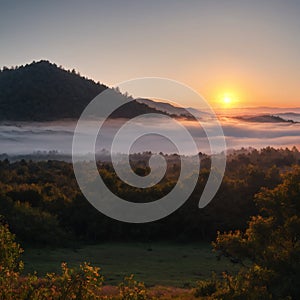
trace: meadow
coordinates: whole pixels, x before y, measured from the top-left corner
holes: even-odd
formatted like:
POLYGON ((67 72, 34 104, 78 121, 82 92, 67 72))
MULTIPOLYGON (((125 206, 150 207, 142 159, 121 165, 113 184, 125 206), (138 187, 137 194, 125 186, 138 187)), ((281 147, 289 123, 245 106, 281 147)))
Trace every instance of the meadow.
POLYGON ((23 260, 25 265, 24 273, 32 273, 36 270, 39 276, 43 276, 48 272, 60 273, 60 266, 62 262, 67 262, 69 267, 75 267, 86 260, 93 265, 101 268, 100 273, 105 277, 105 284, 110 285, 118 285, 127 275, 134 274, 136 279, 144 282, 147 286, 160 285, 184 288, 189 288, 195 285, 198 280, 203 280, 209 278, 214 271, 218 275, 225 271, 234 273, 239 270, 239 265, 234 264, 224 258, 218 260, 209 243, 188 243, 184 244, 174 243, 132 243, 106 243, 94 245, 82 245, 82 247, 74 249, 68 248, 24 248, 23 260))

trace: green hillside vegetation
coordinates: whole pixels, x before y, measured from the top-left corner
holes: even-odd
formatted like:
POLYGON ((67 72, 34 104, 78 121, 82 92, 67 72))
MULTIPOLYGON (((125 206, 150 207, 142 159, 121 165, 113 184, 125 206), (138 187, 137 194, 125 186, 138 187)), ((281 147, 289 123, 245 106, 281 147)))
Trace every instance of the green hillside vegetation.
MULTIPOLYGON (((262 187, 272 188, 281 182, 281 174, 285 172, 300 161, 300 156, 298 150, 278 150, 271 148, 267 148, 260 151, 254 150, 232 154, 228 158, 227 168, 223 182, 214 200, 203 209, 198 209, 198 202, 208 177, 210 165, 210 156, 201 155, 201 169, 197 186, 187 202, 178 210, 166 218, 155 222, 144 224, 129 224, 115 221, 99 212, 85 199, 77 185, 71 163, 59 161, 44 161, 36 162, 23 160, 16 162, 0 161, 0 212, 10 225, 11 229, 21 241, 29 244, 52 245, 71 245, 79 241, 93 243, 108 241, 174 241, 211 241, 216 237, 217 231, 227 231, 246 228, 249 217, 259 212, 253 200, 255 194, 259 192, 262 187)), ((165 177, 154 187, 143 189, 138 189, 126 184, 119 179, 110 163, 99 162, 98 166, 100 174, 107 185, 114 193, 129 201, 138 202, 153 201, 162 197, 172 190, 177 181, 180 170, 179 162, 168 156, 170 162, 165 177)), ((134 171, 148 173, 147 162, 150 153, 136 155, 133 165, 134 171)))
MULTIPOLYGON (((126 224, 108 219, 93 209, 82 196, 76 185, 71 164, 54 161, 37 162, 23 161, 13 163, 1 160, 0 169, 1 192, 0 197, 0 212, 3 216, 0 221, 0 299, 120 299, 134 300, 157 299, 247 299, 277 299, 294 300, 299 299, 300 257, 299 231, 300 227, 300 180, 299 153, 297 149, 274 149, 269 147, 260 151, 255 150, 232 153, 228 158, 228 166, 223 184, 214 201, 202 210, 197 209, 197 201, 206 178, 210 162, 209 157, 202 156, 204 168, 199 177, 198 187, 185 206, 164 220, 148 224, 126 224), (21 256, 23 251, 11 231, 17 234, 17 240, 22 240, 29 254, 24 256, 25 263, 40 273, 24 273, 24 263, 21 256), (136 273, 136 278, 151 284, 178 285, 182 288, 149 287, 126 272, 136 273), (210 253, 207 245, 199 241, 214 240, 215 259, 210 253), (66 249, 54 248, 64 241, 68 241, 66 249), (209 268, 216 272, 208 278, 209 268), (103 271, 98 268, 102 261, 103 271), (108 283, 119 284, 117 288, 108 283), (62 270, 57 270, 60 261, 62 270), (70 261, 71 268, 67 265, 66 260, 70 261)), ((99 171, 108 186, 120 195, 132 197, 134 191, 121 184, 109 164, 99 164, 99 171)), ((155 199, 170 189, 174 174, 167 174, 155 190, 146 190, 140 201, 155 199)), ((132 168, 142 168, 138 162, 132 168)))

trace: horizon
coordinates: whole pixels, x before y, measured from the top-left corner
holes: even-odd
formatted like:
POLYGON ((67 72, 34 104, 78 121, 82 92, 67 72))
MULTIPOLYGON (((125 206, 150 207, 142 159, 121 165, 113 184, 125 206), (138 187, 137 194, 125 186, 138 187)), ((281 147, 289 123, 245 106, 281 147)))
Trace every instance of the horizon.
MULTIPOLYGON (((74 68, 67 69, 64 65, 58 65, 55 61, 51 61, 46 58, 42 58, 44 59, 36 60, 34 59, 30 62, 23 63, 19 65, 9 66, 9 67, 6 65, 0 66, 0 70, 2 70, 6 68, 11 69, 13 69, 23 67, 36 63, 47 62, 55 66, 60 69, 71 72, 73 69, 76 71, 77 75, 85 79, 91 80, 95 83, 99 83, 108 87, 109 88, 113 88, 113 86, 108 85, 106 82, 92 78, 86 76, 80 72, 81 71, 74 68)), ((214 110, 222 110, 227 111, 231 110, 256 109, 282 109, 291 110, 292 113, 293 111, 294 110, 300 110, 300 106, 291 107, 289 106, 230 106, 225 106, 219 103, 218 104, 214 104, 210 103, 207 99, 204 98, 211 106, 214 110)), ((160 99, 148 98, 153 101, 158 102, 167 103, 172 105, 176 107, 176 103, 172 103, 171 101, 160 99)), ((193 106, 188 106, 188 105, 184 107, 187 108, 202 109, 204 108, 193 106)), ((134 99, 138 99, 140 97, 134 97, 134 99)), ((201 97, 203 97, 202 94, 201 97)))
POLYGON ((0 50, 0 65, 14 66, 42 59, 48 59, 68 69, 76 69, 86 76, 111 86, 123 81, 139 77, 161 77, 183 82, 205 97, 212 106, 233 107, 265 106, 278 107, 295 107, 299 103, 300 93, 298 88, 300 75, 300 40, 298 36, 300 3, 289 1, 259 1, 243 2, 234 0, 227 2, 206 1, 182 3, 178 1, 143 3, 139 1, 129 1, 125 6, 122 1, 104 2, 93 2, 88 5, 78 2, 65 2, 37 3, 31 0, 24 3, 13 1, 2 3, 0 14, 2 46, 0 50))

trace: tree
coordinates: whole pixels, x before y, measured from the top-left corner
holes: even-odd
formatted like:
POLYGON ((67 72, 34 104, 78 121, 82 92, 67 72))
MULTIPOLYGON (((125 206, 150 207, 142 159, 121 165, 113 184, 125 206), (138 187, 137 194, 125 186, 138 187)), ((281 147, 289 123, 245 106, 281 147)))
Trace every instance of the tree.
POLYGON ((273 189, 264 188, 256 195, 255 200, 259 210, 259 215, 252 217, 245 232, 238 231, 221 234, 219 233, 215 243, 213 243, 215 250, 220 252, 220 254, 230 258, 241 263, 243 267, 239 274, 235 276, 225 274, 223 282, 216 282, 216 292, 211 296, 220 299, 299 299, 300 295, 300 288, 299 284, 300 280, 300 167, 296 166, 289 172, 283 176, 283 182, 273 189))
POLYGON ((11 271, 20 271, 22 268, 23 264, 20 260, 20 256, 23 251, 20 246, 20 245, 15 242, 15 236, 9 231, 8 226, 3 220, 2 216, 0 216, 0 273, 11 271))
POLYGON ((68 268, 66 263, 62 263, 62 274, 58 275, 53 273, 47 275, 43 278, 39 278, 34 274, 27 274, 27 276, 20 276, 23 269, 23 264, 20 258, 22 251, 20 245, 15 242, 15 236, 10 232, 7 224, 0 222, 0 299, 13 299, 17 300, 34 299, 58 299, 81 299, 85 300, 92 299, 103 299, 100 294, 104 278, 99 273, 100 268, 96 267, 92 267, 89 263, 84 263, 80 265, 79 269, 72 269, 68 268))

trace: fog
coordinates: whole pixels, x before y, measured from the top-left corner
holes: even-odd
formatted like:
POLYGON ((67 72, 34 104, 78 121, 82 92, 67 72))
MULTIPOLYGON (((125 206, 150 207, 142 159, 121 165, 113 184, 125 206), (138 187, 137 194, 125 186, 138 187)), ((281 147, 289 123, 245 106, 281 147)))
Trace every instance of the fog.
MULTIPOLYGON (((48 151, 55 150, 63 154, 72 154, 72 142, 74 130, 76 125, 76 121, 61 121, 59 122, 31 123, 17 123, 7 122, 0 124, 0 154, 30 154, 39 151, 48 151)), ((287 147, 300 146, 300 123, 256 123, 237 120, 233 118, 228 114, 219 114, 219 120, 222 125, 228 149, 237 149, 243 147, 250 147, 260 148, 268 146, 279 147, 287 147)), ((146 136, 135 141, 130 132, 124 132, 118 142, 118 152, 122 153, 126 150, 124 146, 128 140, 134 141, 130 152, 140 152, 145 151, 173 153, 177 151, 175 144, 159 135, 151 134, 146 136)), ((103 128, 96 144, 96 150, 109 149, 114 136, 120 127, 124 124, 125 120, 109 120, 103 128)), ((195 141, 199 151, 210 154, 208 141, 205 132, 197 122, 191 121, 182 121, 181 123, 189 130, 195 141)), ((156 128, 162 128, 167 132, 175 134, 177 129, 168 121, 164 119, 154 118, 147 118, 142 122, 138 121, 134 125, 142 131, 146 129, 155 132, 156 128)), ((91 128, 99 128, 99 123, 95 121, 89 121, 80 133, 82 141, 82 154, 86 153, 85 144, 85 140, 91 133, 91 128)), ((289 111, 277 111, 280 116, 296 121, 300 121, 300 114, 289 111)), ((208 126, 213 126, 213 121, 209 119, 201 121, 208 126)), ((187 144, 189 140, 184 136, 178 138, 180 142, 187 144)), ((217 136, 210 137, 216 139, 221 138, 217 136)), ((253 113, 253 110, 248 110, 247 113, 253 113)), ((190 154, 187 146, 186 154, 190 154)))

